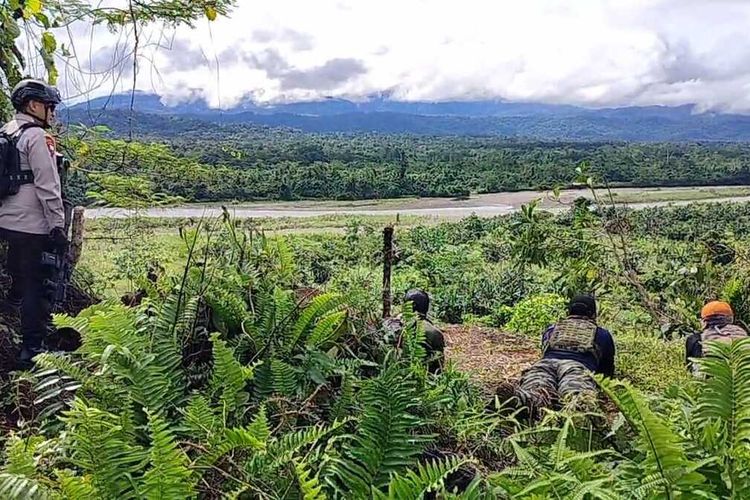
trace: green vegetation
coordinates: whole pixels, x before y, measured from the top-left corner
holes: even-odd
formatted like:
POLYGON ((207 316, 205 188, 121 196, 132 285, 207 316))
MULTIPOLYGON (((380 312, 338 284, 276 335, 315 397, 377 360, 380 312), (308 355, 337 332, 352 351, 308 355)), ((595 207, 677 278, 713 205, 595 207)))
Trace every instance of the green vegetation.
POLYGON ((95 221, 89 228, 90 239, 79 278, 92 273, 101 292, 115 299, 119 290, 141 288, 144 302, 132 308, 108 299, 75 317, 57 316, 57 325, 73 327, 82 333, 82 345, 76 352, 43 354, 36 370, 4 381, 7 420, 0 483, 4 498, 427 498, 434 494, 442 498, 745 498, 750 488, 745 477, 750 441, 744 430, 750 349, 745 343, 719 348, 719 357, 703 363, 706 379, 691 380, 684 367, 681 334, 694 328, 697 308, 706 299, 720 296, 735 304, 740 322, 750 319, 746 275, 750 205, 705 205, 627 212, 592 209, 583 199, 568 212, 555 216, 528 205, 521 213, 494 219, 469 218, 460 222, 397 227, 397 257, 393 280, 396 297, 412 286, 423 286, 433 293, 435 316, 448 323, 469 320, 514 331, 534 339, 561 314, 567 296, 582 290, 595 291, 600 300, 601 322, 617 335, 617 380, 599 381, 608 401, 597 416, 552 410, 535 424, 494 405, 469 376, 450 367, 440 375, 427 374, 420 330, 408 330, 400 350, 383 342, 379 329, 381 228, 353 220, 342 232, 263 235, 254 220, 181 221, 179 230, 148 220, 95 221))
MULTIPOLYGON (((117 205, 168 203, 180 200, 190 201, 335 199, 342 200, 380 199, 408 197, 464 197, 470 194, 542 189, 575 184, 575 176, 571 174, 582 162, 589 163, 592 175, 614 186, 651 186, 734 185, 750 183, 749 149, 747 144, 636 144, 516 142, 493 138, 440 138, 374 135, 370 136, 316 135, 269 129, 231 129, 205 127, 170 138, 147 137, 135 142, 123 141, 89 130, 84 143, 70 136, 67 147, 77 166, 90 174, 72 176, 79 201, 99 202, 117 205)), ((686 199, 696 199, 702 196, 692 195, 686 199)))

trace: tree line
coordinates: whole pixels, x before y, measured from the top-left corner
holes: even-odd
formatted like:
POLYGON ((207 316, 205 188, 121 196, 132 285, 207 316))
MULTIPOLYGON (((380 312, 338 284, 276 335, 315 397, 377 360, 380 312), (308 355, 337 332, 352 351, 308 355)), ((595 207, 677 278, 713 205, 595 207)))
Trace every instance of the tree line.
POLYGON ((115 132, 90 135, 84 141, 71 136, 67 143, 79 166, 94 174, 79 178, 76 190, 83 195, 106 191, 106 185, 139 182, 144 194, 162 193, 161 199, 180 198, 191 201, 330 199, 372 199, 406 197, 461 197, 476 193, 547 189, 574 184, 576 166, 586 162, 593 176, 616 186, 742 185, 750 183, 750 145, 742 143, 590 143, 536 142, 484 137, 431 137, 367 134, 309 134, 287 129, 221 125, 193 128, 190 121, 175 120, 176 131, 138 130, 137 141, 121 140, 115 132))

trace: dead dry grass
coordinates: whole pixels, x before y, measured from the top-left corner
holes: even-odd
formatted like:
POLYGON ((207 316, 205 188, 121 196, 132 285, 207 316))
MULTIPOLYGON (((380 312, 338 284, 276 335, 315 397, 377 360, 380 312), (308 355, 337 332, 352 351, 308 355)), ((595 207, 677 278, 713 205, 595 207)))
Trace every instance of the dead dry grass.
POLYGON ((450 325, 442 328, 446 338, 446 356, 461 370, 470 374, 473 379, 489 391, 493 391, 501 382, 509 380, 517 380, 523 371, 540 358, 540 353, 538 343, 525 337, 491 328, 459 325, 450 325))

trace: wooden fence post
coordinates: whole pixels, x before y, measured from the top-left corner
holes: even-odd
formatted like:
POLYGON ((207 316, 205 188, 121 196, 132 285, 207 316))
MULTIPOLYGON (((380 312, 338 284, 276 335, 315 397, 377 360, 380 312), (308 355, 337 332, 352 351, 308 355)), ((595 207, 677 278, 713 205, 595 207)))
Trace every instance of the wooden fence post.
POLYGON ((391 277, 393 258, 393 240, 394 230, 393 226, 387 226, 383 232, 383 284, 382 288, 383 308, 383 318, 387 318, 391 316, 392 301, 391 288, 391 277))
POLYGON ((73 209, 71 229, 71 234, 70 257, 72 266, 75 266, 79 261, 82 251, 84 231, 84 214, 85 210, 84 207, 78 206, 73 209))

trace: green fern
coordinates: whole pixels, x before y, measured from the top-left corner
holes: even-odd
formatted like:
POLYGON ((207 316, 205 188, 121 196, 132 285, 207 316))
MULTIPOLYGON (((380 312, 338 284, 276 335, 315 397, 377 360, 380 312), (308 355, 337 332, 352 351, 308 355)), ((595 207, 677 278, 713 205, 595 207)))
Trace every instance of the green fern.
POLYGON ((15 434, 11 434, 7 439, 5 446, 5 465, 3 472, 31 477, 36 474, 36 465, 35 454, 38 447, 46 440, 41 436, 34 436, 24 439, 15 434))
POLYGON ((335 323, 328 319, 326 324, 328 328, 322 327, 320 331, 314 333, 315 324, 318 320, 323 321, 324 317, 340 309, 344 304, 344 298, 338 295, 329 293, 320 295, 314 298, 307 306, 291 328, 284 346, 281 352, 289 353, 301 342, 306 342, 305 335, 312 331, 310 336, 315 338, 308 345, 316 346, 320 342, 324 341, 327 337, 333 334, 326 329, 333 327, 335 323))
POLYGON ((333 459, 326 480, 331 486, 344 495, 351 494, 360 497, 369 496, 372 487, 381 489, 387 486, 391 474, 396 473, 411 465, 423 449, 428 437, 417 433, 421 422, 413 413, 419 402, 419 395, 414 381, 403 367, 397 364, 391 364, 376 378, 364 383, 360 396, 362 411, 357 431, 342 457, 333 459))
POLYGON ((160 370, 170 385, 169 404, 177 404, 185 389, 185 377, 182 368, 182 347, 187 338, 192 337, 201 298, 197 296, 186 297, 178 293, 171 293, 161 306, 155 320, 147 322, 146 327, 151 329, 149 350, 155 357, 159 364, 160 370))
POLYGON ((285 434, 273 440, 268 444, 268 448, 266 453, 257 464, 263 464, 263 468, 269 468, 273 470, 283 466, 291 461, 301 450, 315 446, 327 436, 336 433, 349 422, 349 419, 336 420, 329 425, 317 425, 309 427, 293 432, 285 434))
POLYGON ((414 367, 423 366, 425 362, 427 355, 425 347, 425 337, 424 328, 422 322, 418 320, 416 314, 408 307, 404 309, 402 319, 404 327, 401 333, 401 344, 405 354, 410 363, 414 367))
POLYGON ((187 406, 182 410, 183 416, 183 426, 185 434, 195 439, 196 438, 201 441, 210 441, 215 433, 219 431, 220 427, 219 418, 206 397, 202 395, 196 395, 189 401, 187 406))
POLYGON ((44 483, 45 479, 37 469, 37 464, 44 447, 49 443, 44 437, 35 435, 25 439, 15 434, 10 434, 7 439, 4 452, 5 465, 0 473, 0 498, 12 500, 31 499, 45 499, 49 497, 49 490, 44 483))
POLYGON ((151 440, 149 468, 145 472, 140 490, 140 496, 150 500, 158 500, 170 498, 179 499, 187 499, 195 496, 192 474, 188 466, 188 459, 184 452, 179 449, 167 422, 148 410, 148 427, 151 440))
POLYGON ((626 382, 597 377, 597 382, 618 407, 630 425, 638 434, 638 445, 645 455, 645 459, 640 463, 641 473, 643 478, 653 474, 658 478, 661 491, 667 498, 673 498, 681 491, 689 491, 705 482, 705 477, 694 470, 696 464, 687 457, 682 439, 669 425, 665 420, 654 413, 649 407, 644 397, 626 382))
POLYGON ((62 499, 69 500, 102 498, 102 496, 94 486, 90 477, 80 477, 75 475, 70 471, 65 470, 63 471, 56 471, 57 480, 57 484, 61 494, 62 499))
POLYGON ((222 434, 218 440, 214 443, 210 452, 199 460, 199 464, 203 467, 212 465, 222 457, 236 450, 245 450, 253 452, 261 452, 266 450, 270 437, 271 433, 265 409, 262 405, 257 414, 249 426, 242 428, 232 428, 224 429, 222 434))
POLYGON ((2 472, 0 475, 0 498, 11 500, 45 500, 51 497, 48 491, 38 480, 19 474, 15 474, 2 472))
POLYGON ((295 465, 295 471, 303 500, 326 500, 327 498, 317 475, 313 475, 304 462, 297 462, 295 465))
POLYGON ((341 311, 328 314, 321 318, 309 334, 306 344, 309 349, 323 349, 335 342, 338 338, 345 330, 347 315, 346 311, 341 311))
POLYGON ((297 393, 297 374, 292 366, 284 361, 277 359, 271 359, 271 370, 273 381, 274 392, 281 395, 291 397, 297 393))
POLYGON ((123 421, 121 417, 89 406, 80 399, 76 399, 70 409, 60 418, 67 426, 66 436, 71 462, 91 477, 92 483, 103 497, 124 499, 136 497, 134 476, 144 469, 148 461, 148 452, 135 443, 135 436, 128 431, 134 426, 123 421))
POLYGON ((331 412, 331 416, 336 419, 339 419, 349 415, 354 402, 354 376, 345 372, 341 378, 341 385, 340 394, 333 406, 331 412))
POLYGON ((417 464, 416 470, 408 470, 402 474, 394 474, 391 478, 387 488, 387 494, 373 487, 372 494, 374 499, 391 500, 408 499, 422 499, 427 493, 443 491, 445 479, 451 474, 467 463, 467 460, 455 456, 441 461, 433 461, 422 464, 417 464))
POLYGON ((698 383, 697 399, 694 414, 697 427, 702 430, 703 442, 709 452, 721 458, 722 472, 728 486, 727 494, 734 498, 741 498, 750 495, 750 478, 747 474, 747 470, 750 465, 750 339, 743 339, 732 343, 710 342, 705 347, 710 355, 696 360, 705 376, 698 383))
POLYGON ((214 366, 210 385, 212 392, 218 396, 225 422, 228 416, 234 412, 240 405, 247 401, 249 396, 245 389, 249 380, 253 378, 254 372, 253 368, 241 365, 235 358, 233 352, 220 337, 217 332, 211 336, 213 346, 214 366))
POLYGON ((266 443, 270 440, 271 432, 270 425, 268 419, 265 405, 261 405, 255 417, 247 429, 249 433, 253 435, 256 439, 262 443, 266 443))

